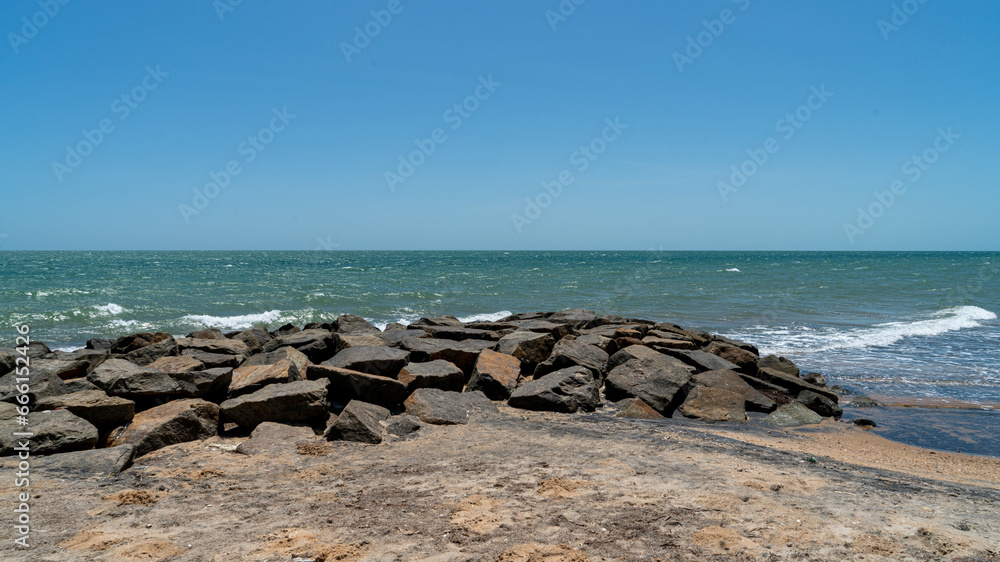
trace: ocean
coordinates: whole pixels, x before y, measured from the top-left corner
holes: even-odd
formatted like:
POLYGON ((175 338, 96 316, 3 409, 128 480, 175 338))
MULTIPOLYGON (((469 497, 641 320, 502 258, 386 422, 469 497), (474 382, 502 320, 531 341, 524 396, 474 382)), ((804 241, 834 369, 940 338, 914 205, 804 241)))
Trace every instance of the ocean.
POLYGON ((451 314, 465 320, 496 320, 511 313, 581 307, 604 313, 672 322, 750 341, 766 353, 777 353, 856 392, 903 397, 945 398, 984 404, 1000 404, 1000 266, 995 253, 670 252, 666 251, 620 252, 473 252, 231 251, 227 252, 0 252, 0 347, 13 347, 16 325, 30 324, 33 337, 56 349, 79 349, 89 337, 115 337, 140 331, 165 331, 179 336, 209 326, 231 331, 266 323, 269 327, 331 320, 344 313, 355 313, 378 325, 411 322, 423 316, 451 314))

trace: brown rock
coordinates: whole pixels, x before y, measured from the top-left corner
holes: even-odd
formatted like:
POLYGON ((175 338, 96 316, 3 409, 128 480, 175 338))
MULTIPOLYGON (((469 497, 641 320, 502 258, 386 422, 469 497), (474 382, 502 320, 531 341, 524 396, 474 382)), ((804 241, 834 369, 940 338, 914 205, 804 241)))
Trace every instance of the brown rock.
POLYGON ((135 457, 139 457, 153 451, 173 444, 197 440, 202 440, 217 434, 219 418, 219 407, 212 403, 198 399, 186 399, 167 403, 136 415, 131 424, 126 427, 111 438, 108 446, 113 447, 125 444, 136 445, 135 457))
POLYGON ((170 374, 180 373, 204 369, 205 365, 193 357, 187 356, 174 356, 170 357, 163 357, 148 365, 148 367, 170 374))
POLYGON ((718 370, 697 374, 692 377, 692 383, 704 386, 723 389, 743 396, 746 409, 764 412, 771 412, 778 406, 775 402, 747 383, 738 373, 728 370, 718 370))
POLYGON ((664 416, 655 410, 639 398, 628 398, 618 402, 617 405, 621 408, 615 417, 638 419, 664 419, 664 416))
POLYGON ((473 369, 472 375, 467 385, 469 391, 481 390, 490 400, 504 400, 510 397, 511 392, 515 389, 520 375, 521 363, 516 357, 484 349, 479 356, 473 369))
POLYGON ((247 365, 236 368, 233 372, 229 387, 229 396, 234 397, 253 392, 270 384, 288 383, 304 379, 295 362, 289 359, 283 359, 274 364, 247 365))
POLYGON ((732 345, 718 341, 713 341, 703 350, 709 353, 716 355, 740 367, 744 372, 753 375, 757 370, 757 363, 758 357, 752 353, 748 351, 732 345))
POLYGON ((744 406, 745 401, 743 396, 724 389, 701 386, 696 386, 689 393, 685 401, 678 410, 684 416, 712 423, 726 421, 740 423, 746 423, 747 418, 744 406))

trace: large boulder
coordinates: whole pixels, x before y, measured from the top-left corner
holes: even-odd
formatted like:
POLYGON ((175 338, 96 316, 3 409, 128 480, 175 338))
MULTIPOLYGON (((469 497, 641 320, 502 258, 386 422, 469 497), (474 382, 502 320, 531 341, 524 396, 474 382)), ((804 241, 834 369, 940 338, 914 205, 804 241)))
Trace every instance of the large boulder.
POLYGON ((439 425, 466 424, 470 418, 470 413, 485 412, 497 412, 497 407, 480 392, 459 393, 426 388, 416 390, 405 402, 406 413, 417 417, 426 423, 439 425))
POLYGON ((155 369, 168 374, 174 374, 205 369, 205 365, 200 361, 190 356, 170 356, 161 358, 146 366, 152 369, 155 369))
POLYGON ((411 362, 423 362, 435 360, 443 360, 451 362, 460 368, 467 376, 471 374, 474 365, 480 353, 486 349, 495 349, 497 342, 485 340, 468 340, 458 341, 417 338, 413 338, 402 341, 401 347, 411 352, 411 362))
POLYGON ((759 369, 767 368, 782 372, 794 377, 798 377, 800 374, 800 370, 792 361, 785 358, 773 355, 767 355, 769 356, 762 357, 756 362, 759 369))
POLYGON ((410 363, 400 371, 396 379, 407 386, 407 391, 411 392, 419 388, 434 388, 451 391, 462 391, 465 381, 465 376, 461 369, 448 361, 436 360, 425 363, 410 363))
POLYGON ((122 445, 115 447, 67 452, 31 459, 31 470, 45 475, 46 479, 63 479, 73 481, 80 481, 90 478, 105 478, 116 475, 130 467, 136 449, 131 445, 122 445))
POLYGON ((308 358, 302 353, 291 347, 284 347, 273 351, 252 356, 241 366, 233 370, 228 390, 229 397, 234 397, 253 392, 270 384, 279 384, 292 382, 304 379, 305 368, 309 363, 308 358))
POLYGON ((556 343, 549 358, 537 366, 534 373, 535 378, 539 378, 549 373, 570 367, 577 366, 585 367, 593 371, 600 378, 606 371, 609 358, 608 354, 600 348, 571 340, 565 339, 556 343))
POLYGON ((385 346, 365 346, 361 347, 351 347, 339 352, 333 358, 321 363, 325 366, 340 368, 375 375, 396 378, 403 367, 409 362, 410 354, 403 350, 385 346))
POLYGON ((377 375, 372 375, 346 369, 321 365, 312 365, 307 368, 307 378, 311 380, 329 380, 329 399, 332 404, 345 405, 354 400, 376 404, 391 409, 397 408, 407 396, 407 386, 397 380, 377 375))
POLYGON ((662 349, 663 352, 695 368, 695 372, 703 372, 717 370, 728 370, 739 371, 740 367, 714 354, 699 350, 690 351, 684 350, 662 349))
POLYGON ((218 328, 209 328, 192 332, 187 335, 186 338, 205 339, 217 339, 221 340, 226 338, 225 334, 218 328))
POLYGON ((336 351, 336 344, 330 331, 323 329, 309 329, 277 337, 263 345, 262 351, 266 353, 288 346, 293 347, 307 356, 310 361, 317 364, 332 357, 336 351))
POLYGON ((686 340, 663 338, 655 336, 646 336, 640 340, 642 344, 656 350, 664 349, 687 350, 696 350, 696 343, 686 340))
POLYGON ((250 354, 249 347, 242 341, 223 338, 224 339, 177 338, 177 343, 182 352, 189 350, 197 350, 213 354, 228 355, 236 356, 240 362, 244 361, 250 354))
POLYGON ((779 407, 765 418, 766 423, 780 427, 796 427, 813 424, 818 424, 822 422, 822 417, 799 402, 790 402, 779 407))
POLYGON ((595 333, 590 333, 576 337, 575 341, 582 344, 591 345, 597 347, 609 355, 615 353, 619 348, 617 340, 611 338, 601 334, 595 333))
POLYGON ((141 367, 121 359, 110 359, 93 371, 87 378, 91 382, 110 395, 131 399, 172 399, 197 396, 198 392, 195 386, 172 375, 149 367, 141 367))
POLYGON ((597 323, 597 316, 595 311, 576 308, 571 308, 551 314, 547 319, 551 322, 568 324, 578 329, 591 327, 597 323))
POLYGON ((141 366, 145 366, 150 364, 161 358, 175 356, 179 355, 179 347, 176 341, 173 337, 169 337, 157 342, 134 350, 124 355, 124 359, 141 366))
POLYGON ((683 390, 689 382, 691 375, 689 371, 667 357, 634 359, 618 366, 609 373, 605 381, 605 394, 609 400, 614 401, 637 396, 663 415, 669 417, 683 399, 683 390))
POLYGON ((779 386, 788 390, 793 395, 797 395, 804 390, 808 390, 825 397, 835 402, 839 401, 837 395, 828 389, 816 386, 786 372, 773 369, 766 367, 760 367, 755 377, 768 383, 779 386))
POLYGON ((333 333, 334 345, 335 354, 349 348, 358 347, 369 347, 390 346, 389 342, 377 335, 370 334, 362 335, 354 335, 333 333))
POLYGON ((595 378, 594 373, 585 367, 575 366, 550 373, 540 378, 526 383, 512 393, 508 402, 511 407, 523 409, 572 413, 579 411, 594 411, 600 404, 600 381, 595 378))
POLYGON ((195 396, 216 402, 223 400, 228 396, 228 391, 234 370, 231 368, 214 368, 210 369, 183 372, 173 375, 178 379, 194 385, 196 392, 195 396))
POLYGON ((265 326, 261 325, 238 333, 232 336, 232 339, 241 341, 247 345, 248 351, 252 354, 256 354, 261 352, 264 345, 274 338, 265 326))
POLYGON ((249 439, 239 444, 236 449, 237 453, 253 456, 258 455, 268 455, 279 456, 296 452, 294 445, 301 442, 314 440, 315 432, 310 427, 302 426, 294 426, 270 422, 263 422, 253 430, 249 439))
POLYGON ((112 435, 108 445, 113 447, 126 444, 134 445, 136 458, 167 446, 179 443, 206 439, 218 433, 219 419, 219 407, 212 403, 198 399, 175 400, 137 414, 129 425, 112 435))
POLYGON ((381 422, 389 418, 390 411, 380 406, 359 401, 353 399, 329 426, 324 435, 329 440, 339 440, 375 444, 381 443, 383 428, 381 422))
POLYGON ((757 370, 757 356, 747 350, 719 341, 712 341, 703 351, 716 355, 729 362, 739 366, 742 371, 749 374, 754 374, 757 370))
POLYGON ((65 409, 93 425, 103 434, 129 423, 135 415, 135 402, 119 397, 109 396, 100 390, 84 391, 41 399, 35 405, 35 411, 65 409))
POLYGON ((0 421, 0 456, 16 455, 24 442, 29 444, 31 456, 92 449, 97 444, 99 436, 98 429, 85 420, 64 409, 59 410, 33 411, 28 416, 29 426, 19 425, 17 416, 0 421), (14 436, 19 432, 31 433, 30 439, 14 436))
POLYGON ((146 346, 165 340, 172 339, 172 335, 162 332, 152 333, 144 332, 120 337, 113 342, 110 348, 110 353, 123 355, 146 346))
POLYGON ((481 391, 492 400, 504 400, 508 398, 516 386, 520 375, 521 365, 520 360, 513 356, 488 350, 483 350, 476 362, 471 376, 465 388, 469 391, 481 391))
POLYGON ((346 314, 337 318, 333 323, 333 331, 341 334, 358 335, 373 335, 381 333, 379 329, 371 324, 362 317, 351 314, 346 314))
POLYGON ((187 349, 182 352, 182 356, 193 358, 203 364, 205 368, 221 368, 226 367, 233 368, 239 365, 243 360, 241 356, 219 353, 214 353, 198 349, 187 349))
POLYGON ((632 360, 636 359, 667 360, 682 366, 685 365, 651 348, 641 345, 632 345, 619 350, 609 358, 607 368, 609 372, 615 368, 632 360))
POLYGON ((838 403, 825 396, 809 390, 803 390, 798 395, 797 400, 811 410, 824 417, 832 417, 839 420, 843 413, 838 403))
POLYGON ((550 334, 530 331, 516 331, 503 337, 499 340, 497 348, 499 352, 513 356, 520 360, 525 372, 531 373, 538 364, 546 360, 550 355, 555 344, 555 340, 550 334))
POLYGON ((30 368, 31 378, 52 374, 63 380, 72 379, 86 376, 90 367, 89 363, 85 361, 68 361, 56 359, 41 359, 31 361, 30 368))
POLYGON ((748 410, 766 412, 772 412, 778 405, 771 399, 745 382, 736 372, 728 370, 717 370, 702 373, 692 376, 691 382, 696 385, 726 390, 741 395, 745 401, 744 407, 748 410))
MULTIPOLYGON (((37 373, 31 373, 28 392, 29 400, 33 402, 46 397, 68 394, 72 391, 56 373, 50 372, 37 373)), ((0 402, 13 402, 18 399, 19 394, 16 390, 17 383, 18 375, 16 370, 0 378, 0 402)))
POLYGON ((724 389, 702 386, 695 386, 689 393, 683 404, 677 410, 686 417, 692 418, 711 423, 718 422, 727 422, 746 423, 747 418, 744 405, 745 401, 742 395, 724 389))
POLYGON ((760 353, 757 347, 746 342, 719 335, 714 335, 712 339, 719 342, 739 348, 759 357, 760 353))
POLYGON ((302 423, 312 425, 324 424, 329 416, 327 395, 330 384, 327 380, 313 380, 270 385, 254 392, 224 401, 219 407, 222 421, 235 423, 245 429, 253 429, 263 422, 272 422, 290 424, 302 423))
POLYGON ((640 399, 634 397, 618 401, 616 405, 619 409, 615 416, 620 418, 643 419, 651 420, 652 419, 662 419, 665 417, 640 399))
POLYGON ((511 321, 508 323, 518 330, 531 331, 550 334, 557 341, 568 335, 572 332, 572 326, 566 323, 557 323, 542 319, 525 319, 511 321))
POLYGON ((110 353, 106 350, 78 349, 79 350, 67 351, 57 350, 53 352, 53 357, 58 360, 74 362, 79 361, 87 362, 88 366, 86 372, 78 376, 84 376, 105 361, 111 357, 110 353))

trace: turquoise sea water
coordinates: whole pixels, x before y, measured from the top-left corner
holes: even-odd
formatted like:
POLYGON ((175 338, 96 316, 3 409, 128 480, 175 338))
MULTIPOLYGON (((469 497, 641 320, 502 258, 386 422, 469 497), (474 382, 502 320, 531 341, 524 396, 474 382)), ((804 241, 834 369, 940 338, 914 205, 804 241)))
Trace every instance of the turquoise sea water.
POLYGON ((0 347, 14 345, 14 325, 29 323, 33 336, 56 348, 79 348, 88 338, 155 330, 181 335, 210 325, 229 331, 263 323, 272 326, 330 320, 343 313, 359 314, 378 324, 413 321, 422 316, 452 314, 465 319, 496 319, 513 312, 582 307, 608 313, 668 321, 737 337, 757 344, 763 352, 784 354, 806 368, 862 392, 904 396, 944 397, 1000 404, 1000 261, 991 253, 621 252, 0 252, 0 347))

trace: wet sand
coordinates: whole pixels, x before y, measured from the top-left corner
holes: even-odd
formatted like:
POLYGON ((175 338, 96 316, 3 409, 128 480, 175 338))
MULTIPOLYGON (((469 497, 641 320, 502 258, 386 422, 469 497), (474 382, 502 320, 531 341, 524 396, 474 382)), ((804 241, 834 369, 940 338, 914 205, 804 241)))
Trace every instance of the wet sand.
MULTIPOLYGON (((375 446, 317 440, 308 446, 285 444, 251 457, 230 451, 245 438, 225 437, 167 447, 137 460, 135 467, 113 478, 82 480, 46 478, 41 467, 33 486, 34 549, 6 553, 9 560, 239 560, 290 561, 296 556, 316 560, 414 561, 795 560, 995 560, 1000 540, 1000 459, 930 451, 890 441, 846 423, 830 421, 805 429, 780 430, 756 425, 707 425, 682 419, 643 421, 614 418, 610 409, 583 415, 536 413, 502 407, 500 414, 459 426, 425 426, 416 435, 375 446)), ((4 488, 0 509, 13 510, 12 489, 4 488)))

